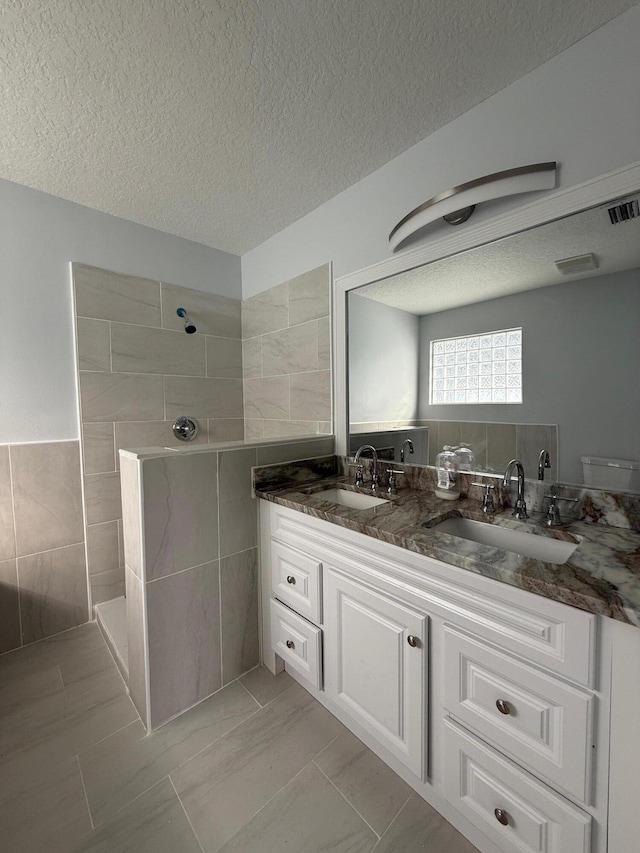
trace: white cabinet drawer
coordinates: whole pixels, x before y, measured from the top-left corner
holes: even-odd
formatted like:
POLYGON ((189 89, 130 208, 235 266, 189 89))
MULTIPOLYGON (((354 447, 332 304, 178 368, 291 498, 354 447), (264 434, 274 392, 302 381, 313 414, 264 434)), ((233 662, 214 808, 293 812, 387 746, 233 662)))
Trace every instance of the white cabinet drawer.
POLYGON ((593 710, 595 698, 584 690, 567 684, 494 649, 475 637, 464 634, 446 625, 444 631, 445 681, 445 708, 455 717, 507 754, 556 786, 586 802, 590 802, 593 710))
POLYGON ((486 834, 504 853, 588 853, 590 848, 591 817, 451 721, 443 721, 445 740, 445 756, 444 797, 459 811, 486 834))
POLYGON ((321 602, 322 565, 319 561, 283 544, 272 541, 271 546, 272 568, 272 588, 274 595, 304 617, 317 624, 322 622, 321 602))
POLYGON ((321 630, 294 613, 287 607, 279 602, 271 599, 271 633, 273 650, 306 679, 318 689, 322 689, 322 659, 321 630))

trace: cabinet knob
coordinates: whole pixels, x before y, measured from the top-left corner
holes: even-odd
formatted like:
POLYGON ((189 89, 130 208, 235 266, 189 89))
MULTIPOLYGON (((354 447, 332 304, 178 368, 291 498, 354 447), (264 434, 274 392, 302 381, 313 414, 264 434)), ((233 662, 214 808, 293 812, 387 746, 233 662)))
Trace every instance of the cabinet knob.
POLYGON ((295 577, 291 575, 288 575, 286 579, 288 584, 295 585, 296 581, 295 577))
POLYGON ((501 825, 505 826, 509 825, 509 817, 506 811, 497 807, 494 812, 496 818, 501 825))
POLYGON ((500 713, 505 715, 509 715, 512 711, 510 704, 506 701, 502 699, 498 699, 496 702, 496 706, 500 713))
POLYGON ((287 640, 286 643, 287 648, 289 649, 293 649, 295 648, 295 644, 294 641, 291 640, 287 640))
POLYGON ((410 647, 414 648, 419 647, 420 643, 419 638, 413 635, 408 635, 407 640, 408 643, 410 647))

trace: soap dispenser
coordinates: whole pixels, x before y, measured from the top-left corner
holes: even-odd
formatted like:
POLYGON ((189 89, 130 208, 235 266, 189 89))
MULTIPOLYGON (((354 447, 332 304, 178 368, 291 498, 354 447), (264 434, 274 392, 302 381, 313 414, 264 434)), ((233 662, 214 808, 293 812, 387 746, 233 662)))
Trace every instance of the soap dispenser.
POLYGON ((448 500, 456 500, 460 497, 460 493, 457 487, 457 478, 459 467, 459 461, 458 457, 451 446, 445 445, 443 449, 436 457, 437 478, 437 485, 435 492, 437 497, 448 500))

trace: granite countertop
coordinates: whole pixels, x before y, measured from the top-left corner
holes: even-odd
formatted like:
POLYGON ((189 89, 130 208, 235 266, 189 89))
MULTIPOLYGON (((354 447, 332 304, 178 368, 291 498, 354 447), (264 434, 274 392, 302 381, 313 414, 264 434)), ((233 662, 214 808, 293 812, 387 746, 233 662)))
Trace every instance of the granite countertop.
POLYGON ((382 489, 378 494, 390 502, 364 510, 352 509, 323 500, 322 491, 339 486, 353 491, 357 490, 346 477, 329 477, 319 481, 276 487, 265 485, 255 490, 258 497, 455 566, 590 612, 602 615, 640 627, 640 534, 632 530, 575 520, 558 529, 550 530, 539 525, 535 516, 528 523, 514 519, 509 508, 491 515, 483 514, 479 501, 463 498, 455 502, 438 499, 431 491, 412 488, 398 489, 397 494, 387 495, 382 489), (568 541, 577 540, 579 544, 566 563, 559 566, 434 530, 430 526, 451 517, 460 515, 470 519, 568 541))

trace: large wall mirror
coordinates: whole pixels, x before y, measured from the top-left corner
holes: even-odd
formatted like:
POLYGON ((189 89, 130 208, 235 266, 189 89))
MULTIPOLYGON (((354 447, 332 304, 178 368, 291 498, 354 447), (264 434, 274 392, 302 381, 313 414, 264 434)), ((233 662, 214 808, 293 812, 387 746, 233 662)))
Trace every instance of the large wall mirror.
POLYGON ((546 478, 566 483, 584 484, 584 456, 640 461, 640 223, 636 207, 619 208, 615 225, 608 208, 638 199, 638 195, 618 193, 609 201, 388 277, 375 278, 375 267, 369 283, 344 288, 346 401, 344 415, 348 453, 364 442, 376 445, 384 457, 397 460, 404 445, 404 462, 432 465, 443 445, 469 444, 475 456, 477 471, 502 472, 511 457, 522 459, 527 478, 536 478, 540 450, 550 451, 552 468, 546 478))

